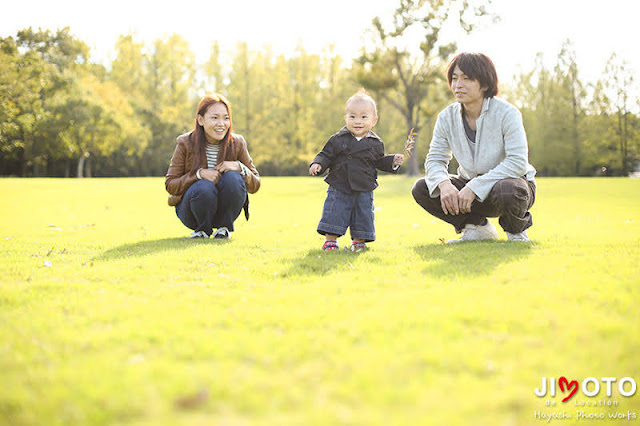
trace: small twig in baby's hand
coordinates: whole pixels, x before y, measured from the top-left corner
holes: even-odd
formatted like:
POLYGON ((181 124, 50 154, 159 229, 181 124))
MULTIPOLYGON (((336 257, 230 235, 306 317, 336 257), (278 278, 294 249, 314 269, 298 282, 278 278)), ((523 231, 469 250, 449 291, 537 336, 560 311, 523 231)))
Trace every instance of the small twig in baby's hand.
POLYGON ((408 135, 407 140, 405 144, 405 152, 407 157, 410 158, 412 154, 412 150, 415 144, 415 140, 414 137, 418 134, 414 132, 414 128, 412 128, 408 135))

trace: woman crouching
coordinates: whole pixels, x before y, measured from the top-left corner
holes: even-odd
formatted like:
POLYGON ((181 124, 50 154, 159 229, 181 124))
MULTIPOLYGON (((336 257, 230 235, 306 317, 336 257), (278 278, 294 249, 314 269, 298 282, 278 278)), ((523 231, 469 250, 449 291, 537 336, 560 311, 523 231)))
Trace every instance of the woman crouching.
POLYGON ((193 131, 179 136, 165 179, 166 190, 170 194, 168 204, 175 207, 177 215, 184 225, 193 230, 189 238, 210 238, 229 239, 234 228, 234 222, 244 207, 247 220, 249 216, 247 193, 256 193, 260 187, 260 179, 259 174, 248 152, 246 142, 243 137, 232 133, 231 107, 228 100, 219 93, 203 97, 198 107, 193 131))

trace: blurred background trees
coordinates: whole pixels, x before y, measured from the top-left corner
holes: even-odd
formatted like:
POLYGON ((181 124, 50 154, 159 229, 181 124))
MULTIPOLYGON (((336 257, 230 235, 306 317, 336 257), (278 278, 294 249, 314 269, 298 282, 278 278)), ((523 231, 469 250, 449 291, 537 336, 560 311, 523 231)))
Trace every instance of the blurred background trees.
MULTIPOLYGON (((207 92, 219 92, 231 99, 234 131, 244 135, 259 171, 265 175, 305 175, 309 163, 330 136, 344 126, 344 101, 363 86, 378 102, 380 119, 375 130, 383 139, 388 153, 402 153, 407 133, 412 126, 420 131, 416 153, 403 171, 420 175, 437 113, 452 101, 443 71, 457 49, 451 40, 443 40, 439 29, 450 19, 472 31, 474 22, 492 17, 482 4, 454 0, 434 2, 404 0, 390 22, 374 19, 370 40, 353 63, 347 63, 328 45, 321 54, 311 54, 301 45, 289 55, 276 55, 268 48, 253 50, 244 42, 228 53, 213 43, 208 61, 199 65, 187 42, 177 34, 145 44, 129 34, 118 37, 112 61, 106 65, 91 63, 89 46, 72 36, 68 28, 52 31, 24 29, 12 37, 0 38, 0 175, 80 177, 101 176, 160 176, 165 174, 178 134, 192 130, 197 101, 207 92), (403 40, 404 33, 421 29, 420 45, 412 47, 403 40)), ((584 82, 572 44, 568 40, 562 45, 554 67, 546 68, 541 54, 533 68, 518 75, 510 86, 501 85, 501 95, 521 109, 529 140, 531 162, 543 176, 628 175, 640 161, 640 109, 633 72, 626 63, 612 54, 598 82, 584 82)))

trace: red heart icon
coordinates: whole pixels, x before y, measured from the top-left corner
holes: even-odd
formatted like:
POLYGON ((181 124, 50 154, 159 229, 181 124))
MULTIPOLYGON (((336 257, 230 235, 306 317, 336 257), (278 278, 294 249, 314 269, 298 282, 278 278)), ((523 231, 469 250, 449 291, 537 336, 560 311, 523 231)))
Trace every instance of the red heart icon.
POLYGON ((559 379, 558 383, 560 388, 564 393, 565 391, 565 385, 567 390, 573 389, 569 395, 562 400, 563 403, 567 401, 577 392, 578 388, 578 384, 577 380, 572 380, 570 383, 567 378, 563 376, 559 379))

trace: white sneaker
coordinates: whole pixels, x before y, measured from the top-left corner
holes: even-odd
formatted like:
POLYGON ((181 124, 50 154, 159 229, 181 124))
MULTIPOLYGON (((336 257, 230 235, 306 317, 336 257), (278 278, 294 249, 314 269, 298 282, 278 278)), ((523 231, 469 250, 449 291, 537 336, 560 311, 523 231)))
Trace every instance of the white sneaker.
POLYGON ((464 229, 462 237, 458 239, 452 239, 447 241, 447 243, 455 243, 467 241, 476 241, 496 239, 498 235, 497 231, 494 225, 488 220, 485 225, 477 225, 467 224, 464 229))
POLYGON ((199 238, 203 238, 207 239, 210 237, 203 231, 193 231, 189 237, 189 238, 194 239, 199 238))
POLYGON ((230 231, 225 227, 219 227, 213 235, 213 238, 218 239, 230 239, 231 237, 230 231))
POLYGON ((530 242, 530 240, 527 234, 526 230, 523 231, 519 233, 514 234, 507 232, 508 241, 511 242, 530 242))

